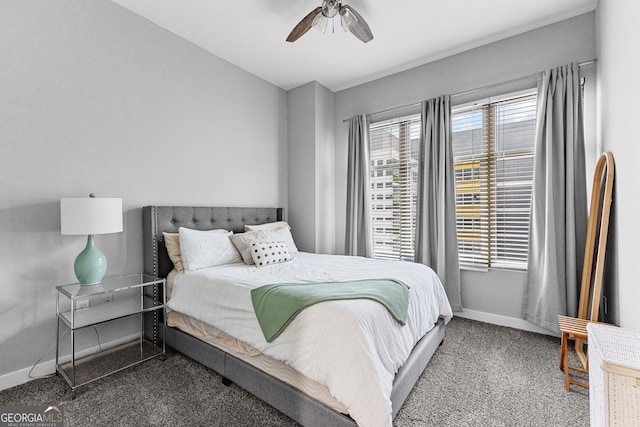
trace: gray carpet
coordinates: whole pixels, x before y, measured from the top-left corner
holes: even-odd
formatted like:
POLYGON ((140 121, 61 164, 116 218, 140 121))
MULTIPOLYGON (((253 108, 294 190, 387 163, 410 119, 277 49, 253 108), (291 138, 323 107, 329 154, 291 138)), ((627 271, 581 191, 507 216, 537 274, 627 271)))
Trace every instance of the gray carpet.
MULTIPOLYGON (((589 426, 588 390, 573 386, 570 393, 565 393, 563 373, 558 369, 559 339, 455 317, 447 327, 445 340, 426 369, 394 421, 394 426, 589 426)), ((79 389, 75 400, 71 400, 67 385, 60 376, 38 380, 0 392, 0 405, 57 405, 64 408, 67 426, 294 426, 295 422, 233 384, 227 388, 221 382, 221 377, 199 364, 179 354, 170 352, 166 361, 155 359, 105 378, 79 389)))

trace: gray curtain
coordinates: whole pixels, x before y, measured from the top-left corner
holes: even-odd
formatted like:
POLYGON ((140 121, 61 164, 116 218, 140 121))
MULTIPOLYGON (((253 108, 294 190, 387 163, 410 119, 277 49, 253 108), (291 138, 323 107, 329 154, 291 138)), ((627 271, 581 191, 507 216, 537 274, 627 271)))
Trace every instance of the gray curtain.
POLYGON ((367 115, 359 115, 351 118, 349 126, 348 151, 347 198, 347 209, 345 241, 345 254, 350 255, 373 257, 373 244, 371 212, 369 149, 369 127, 367 115))
POLYGON ((583 261, 587 218, 585 165, 582 100, 578 64, 570 64, 543 72, 538 87, 538 101, 531 215, 527 281, 523 312, 524 319, 549 330, 558 332, 557 315, 577 316, 579 285, 583 261))
POLYGON ((455 179, 453 162, 450 95, 447 95, 422 102, 422 125, 419 170, 418 175, 418 194, 416 218, 415 261, 431 267, 438 275, 443 284, 453 311, 462 311, 460 291, 460 276, 456 224, 455 179))

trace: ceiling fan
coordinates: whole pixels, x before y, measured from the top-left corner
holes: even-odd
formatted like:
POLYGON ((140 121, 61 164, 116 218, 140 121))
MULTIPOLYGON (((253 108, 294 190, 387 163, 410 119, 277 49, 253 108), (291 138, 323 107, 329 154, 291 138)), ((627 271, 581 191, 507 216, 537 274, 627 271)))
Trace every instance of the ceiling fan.
POLYGON ((361 15, 348 5, 342 5, 342 0, 323 0, 322 5, 316 8, 303 18, 294 28, 286 39, 287 42, 294 42, 307 32, 313 26, 324 33, 328 24, 329 18, 333 18, 339 14, 342 26, 345 31, 349 31, 366 44, 373 39, 373 35, 368 25, 361 15))

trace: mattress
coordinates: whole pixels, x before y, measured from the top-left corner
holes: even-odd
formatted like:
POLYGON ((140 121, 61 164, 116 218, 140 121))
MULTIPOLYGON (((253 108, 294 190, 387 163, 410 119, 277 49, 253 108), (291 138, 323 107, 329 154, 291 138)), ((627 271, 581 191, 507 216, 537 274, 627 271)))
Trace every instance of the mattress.
POLYGON ((352 418, 361 426, 391 426, 392 412, 390 396, 396 372, 406 361, 414 346, 434 325, 440 317, 447 322, 453 315, 440 280, 431 269, 421 264, 376 260, 354 257, 298 253, 291 262, 263 267, 231 264, 177 274, 168 307, 214 327, 230 336, 239 339, 264 355, 284 363, 307 378, 327 388, 332 396, 345 407, 352 418), (252 288, 273 283, 305 283, 342 281, 390 278, 402 281, 410 287, 409 307, 406 325, 400 326, 382 305, 370 300, 329 301, 314 305, 301 312, 278 338, 269 344, 264 339, 253 310, 250 294, 252 288))
POLYGON ((167 326, 177 328, 230 354, 271 375, 292 386, 336 411, 344 414, 348 414, 347 408, 331 396, 327 387, 317 383, 298 372, 284 363, 263 354, 249 345, 233 337, 206 323, 172 310, 167 316, 167 326))

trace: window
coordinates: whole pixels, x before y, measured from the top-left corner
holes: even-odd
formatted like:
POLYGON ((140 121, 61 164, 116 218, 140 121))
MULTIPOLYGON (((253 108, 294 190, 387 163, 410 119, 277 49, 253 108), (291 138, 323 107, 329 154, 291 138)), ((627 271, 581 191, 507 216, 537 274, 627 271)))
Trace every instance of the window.
POLYGON ((418 155, 420 136, 420 114, 370 125, 371 161, 371 198, 377 202, 372 207, 373 236, 374 244, 374 257, 378 258, 414 261, 414 243, 417 190, 418 155))
POLYGON ((536 93, 532 93, 505 98, 497 101, 454 110, 452 114, 453 147, 456 182, 456 212, 459 254, 461 267, 474 268, 496 268, 527 269, 528 240, 533 172, 533 159, 536 113, 536 93))

